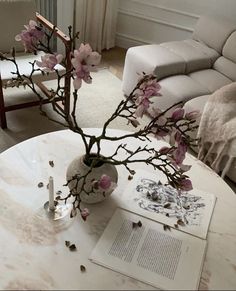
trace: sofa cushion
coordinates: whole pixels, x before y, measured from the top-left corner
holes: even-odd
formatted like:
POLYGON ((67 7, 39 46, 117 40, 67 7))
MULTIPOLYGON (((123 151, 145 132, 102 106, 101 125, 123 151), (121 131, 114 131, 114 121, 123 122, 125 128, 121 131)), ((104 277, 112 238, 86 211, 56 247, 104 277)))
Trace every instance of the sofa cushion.
POLYGON ((212 66, 214 63, 220 55, 217 51, 209 47, 203 43, 192 39, 187 39, 183 41, 187 43, 191 46, 196 48, 200 51, 204 53, 211 61, 212 66))
POLYGON ((186 101, 197 96, 202 95, 208 94, 210 92, 205 88, 203 87, 198 83, 189 77, 185 75, 175 75, 177 76, 172 76, 164 79, 159 82, 161 86, 160 94, 161 92, 162 96, 158 97, 154 97, 150 100, 153 102, 151 106, 150 107, 149 113, 153 112, 152 111, 153 106, 154 107, 161 108, 159 109, 164 110, 176 103, 182 101, 186 101))
POLYGON ((236 63, 236 31, 234 32, 233 32, 227 40, 223 48, 222 55, 226 58, 236 63))
POLYGON ((185 64, 184 59, 174 54, 165 48, 158 45, 143 45, 129 48, 126 54, 122 86, 123 91, 127 96, 133 90, 143 72, 147 74, 153 73, 157 75, 158 79, 164 78, 164 77, 177 74, 183 74, 185 70, 185 64))
POLYGON ((233 81, 236 81, 236 63, 233 62, 222 56, 223 57, 218 58, 216 62, 214 63, 213 68, 227 77, 233 81))
POLYGON ((209 93, 213 93, 214 92, 218 89, 232 82, 231 80, 224 75, 217 71, 212 69, 206 69, 208 70, 203 70, 199 71, 189 74, 189 76, 203 87, 207 89, 209 93))
POLYGON ((235 30, 236 30, 236 24, 234 24, 225 19, 219 18, 220 17, 206 16, 202 16, 197 23, 193 34, 193 39, 204 42, 206 45, 214 49, 218 52, 221 53, 224 45, 227 39, 231 33, 235 30))
POLYGON ((160 46, 164 47, 172 52, 177 55, 184 59, 185 63, 185 73, 189 73, 198 70, 211 68, 212 64, 213 64, 211 60, 206 53, 205 53, 201 50, 187 42, 183 41, 174 41, 172 42, 168 42, 160 44, 160 46))

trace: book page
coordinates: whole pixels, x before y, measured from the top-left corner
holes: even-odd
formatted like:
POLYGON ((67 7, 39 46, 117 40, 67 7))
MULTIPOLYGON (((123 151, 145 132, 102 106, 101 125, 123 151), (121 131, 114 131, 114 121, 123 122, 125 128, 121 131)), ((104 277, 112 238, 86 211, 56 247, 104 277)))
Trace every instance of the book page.
POLYGON ((197 189, 194 189, 188 192, 182 192, 181 195, 172 187, 163 185, 159 182, 158 176, 142 170, 138 170, 134 176, 133 180, 129 182, 122 196, 120 207, 139 214, 159 222, 163 223, 187 233, 206 239, 211 218, 216 200, 215 194, 210 193, 206 193, 197 189))
POLYGON ((118 208, 109 223, 89 258, 94 262, 158 288, 173 290, 184 290, 197 289, 198 287, 205 251, 206 241, 179 231, 174 229, 168 230, 164 230, 163 225, 159 223, 118 208))

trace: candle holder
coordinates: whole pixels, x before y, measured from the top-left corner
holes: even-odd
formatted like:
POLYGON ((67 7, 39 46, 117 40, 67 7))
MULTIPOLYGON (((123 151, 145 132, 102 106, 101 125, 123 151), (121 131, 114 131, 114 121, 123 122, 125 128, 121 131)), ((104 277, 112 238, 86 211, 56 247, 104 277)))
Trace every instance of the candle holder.
POLYGON ((73 206, 69 203, 65 204, 60 204, 56 201, 54 201, 54 208, 50 208, 49 205, 49 201, 48 201, 44 204, 44 208, 46 212, 48 218, 52 220, 58 220, 63 218, 69 214, 70 214, 71 211, 73 206))

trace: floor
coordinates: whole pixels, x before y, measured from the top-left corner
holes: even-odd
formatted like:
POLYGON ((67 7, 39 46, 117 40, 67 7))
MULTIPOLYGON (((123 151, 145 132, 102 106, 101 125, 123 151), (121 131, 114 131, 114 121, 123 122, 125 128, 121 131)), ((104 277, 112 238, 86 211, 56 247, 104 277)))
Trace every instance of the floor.
MULTIPOLYGON (((110 71, 120 79, 122 80, 123 71, 125 58, 126 53, 126 49, 115 47, 115 48, 108 50, 104 50, 102 53, 102 59, 101 66, 108 67, 110 71)), ((225 180, 228 185, 232 188, 235 193, 236 193, 236 184, 226 177, 225 180)))
POLYGON ((115 47, 115 48, 108 50, 104 50, 102 53, 102 57, 101 66, 103 66, 108 67, 110 71, 120 79, 122 79, 124 64, 126 52, 126 49, 115 47))

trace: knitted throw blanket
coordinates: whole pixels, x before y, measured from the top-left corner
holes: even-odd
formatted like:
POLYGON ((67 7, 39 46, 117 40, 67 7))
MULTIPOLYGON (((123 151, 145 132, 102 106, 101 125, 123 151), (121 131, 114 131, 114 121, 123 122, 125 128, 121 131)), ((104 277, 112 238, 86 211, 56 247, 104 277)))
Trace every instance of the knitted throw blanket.
POLYGON ((199 127, 198 134, 198 138, 200 138, 199 151, 198 158, 207 164, 218 173, 218 172, 222 171, 221 177, 224 177, 236 157, 236 81, 218 90, 210 96, 204 108, 199 127))

